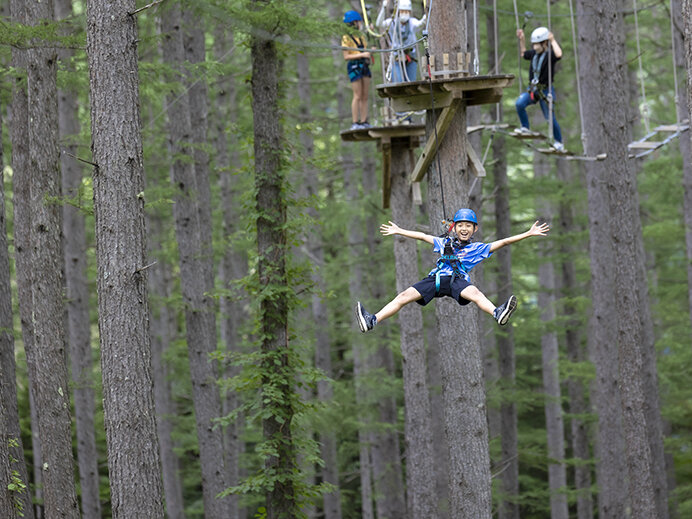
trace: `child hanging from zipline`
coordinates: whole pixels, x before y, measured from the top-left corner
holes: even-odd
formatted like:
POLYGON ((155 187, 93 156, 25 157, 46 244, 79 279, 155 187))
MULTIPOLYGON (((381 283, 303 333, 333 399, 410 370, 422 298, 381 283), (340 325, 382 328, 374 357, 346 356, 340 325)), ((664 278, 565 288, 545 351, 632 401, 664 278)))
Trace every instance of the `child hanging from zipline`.
MULTIPOLYGON (((550 121, 549 98, 555 99, 554 79, 556 64, 562 57, 562 50, 552 33, 545 27, 538 27, 531 34, 532 49, 526 50, 525 37, 522 29, 517 29, 517 36, 519 40, 520 52, 523 58, 530 61, 529 70, 529 83, 527 91, 520 94, 515 104, 521 127, 514 131, 518 134, 531 134, 529 120, 526 110, 526 106, 539 103, 546 121, 550 121)), ((553 109, 552 116, 552 125, 554 141, 552 145, 555 150, 562 152, 564 148, 561 131, 553 109)))
POLYGON ((505 303, 497 307, 476 287, 471 284, 468 271, 500 248, 533 236, 545 236, 549 230, 549 224, 536 221, 528 231, 489 243, 473 242, 472 237, 478 227, 477 216, 473 210, 464 208, 458 210, 454 216, 453 236, 437 237, 420 232, 402 229, 392 222, 381 225, 380 231, 384 236, 399 235, 433 244, 433 251, 441 254, 436 267, 423 279, 402 292, 375 314, 369 314, 358 300, 355 309, 357 320, 362 332, 368 332, 378 323, 394 315, 404 306, 414 301, 423 306, 427 305, 433 298, 447 296, 454 298, 461 306, 473 301, 482 310, 491 315, 501 325, 505 325, 516 308, 517 300, 513 294, 505 303))
POLYGON ((352 113, 352 124, 350 128, 352 130, 369 128, 371 126, 368 122, 368 96, 371 77, 370 65, 371 55, 366 49, 367 43, 365 36, 361 33, 364 23, 361 14, 353 10, 349 10, 344 15, 343 22, 353 29, 342 37, 341 46, 355 49, 353 50, 343 50, 343 56, 347 63, 347 71, 353 93, 351 109, 352 113))

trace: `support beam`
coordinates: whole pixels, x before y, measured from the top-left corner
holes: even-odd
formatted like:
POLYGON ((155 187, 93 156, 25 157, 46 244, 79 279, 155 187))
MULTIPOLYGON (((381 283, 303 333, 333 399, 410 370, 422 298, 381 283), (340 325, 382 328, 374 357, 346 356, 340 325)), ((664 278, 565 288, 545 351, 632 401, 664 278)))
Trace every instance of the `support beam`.
POLYGON ((473 147, 470 143, 467 143, 467 152, 469 160, 469 167, 476 177, 486 177, 486 172, 482 162, 477 155, 473 147))
POLYGON ((385 209, 389 208, 391 189, 391 139, 388 137, 382 137, 380 143, 382 154, 383 179, 382 184, 382 205, 385 209))
POLYGON ((436 133, 431 134, 428 138, 425 146, 411 175, 411 182, 421 182, 434 157, 440 144, 443 140, 456 112, 463 102, 462 98, 456 97, 449 106, 443 109, 437 121, 436 128, 436 133))

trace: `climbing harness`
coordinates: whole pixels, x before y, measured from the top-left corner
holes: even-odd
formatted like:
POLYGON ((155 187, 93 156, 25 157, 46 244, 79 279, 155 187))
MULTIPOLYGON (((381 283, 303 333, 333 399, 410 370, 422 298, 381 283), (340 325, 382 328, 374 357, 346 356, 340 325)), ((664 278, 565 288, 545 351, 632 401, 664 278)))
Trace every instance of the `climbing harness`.
POLYGON ((435 275, 435 294, 439 296, 441 272, 446 264, 450 266, 452 270, 452 274, 450 282, 450 286, 457 277, 465 279, 465 273, 467 273, 455 252, 455 249, 463 249, 462 244, 458 238, 452 238, 446 233, 439 237, 445 237, 443 253, 437 262, 436 269, 429 275, 435 275))

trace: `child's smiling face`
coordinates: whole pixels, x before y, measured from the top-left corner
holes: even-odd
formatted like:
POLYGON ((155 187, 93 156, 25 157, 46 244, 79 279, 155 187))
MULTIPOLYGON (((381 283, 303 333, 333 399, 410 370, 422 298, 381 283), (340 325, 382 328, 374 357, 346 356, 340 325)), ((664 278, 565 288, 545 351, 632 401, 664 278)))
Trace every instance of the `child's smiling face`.
POLYGON ((475 232, 477 228, 476 224, 466 221, 455 222, 455 232, 458 238, 462 241, 469 241, 475 232))

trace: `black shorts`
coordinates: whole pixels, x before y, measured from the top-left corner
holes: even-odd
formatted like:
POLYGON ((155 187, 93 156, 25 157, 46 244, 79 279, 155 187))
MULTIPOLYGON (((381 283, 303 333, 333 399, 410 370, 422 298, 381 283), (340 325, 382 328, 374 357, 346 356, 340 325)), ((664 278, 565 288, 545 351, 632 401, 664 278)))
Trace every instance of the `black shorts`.
POLYGON ((436 286, 435 275, 426 277, 412 286, 421 294, 422 298, 415 301, 420 305, 425 306, 435 297, 439 297, 448 296, 453 298, 461 305, 467 305, 470 301, 462 297, 460 294, 465 288, 471 285, 471 283, 457 276, 454 277, 454 282, 450 284, 452 276, 441 276, 439 293, 436 294, 436 286))

